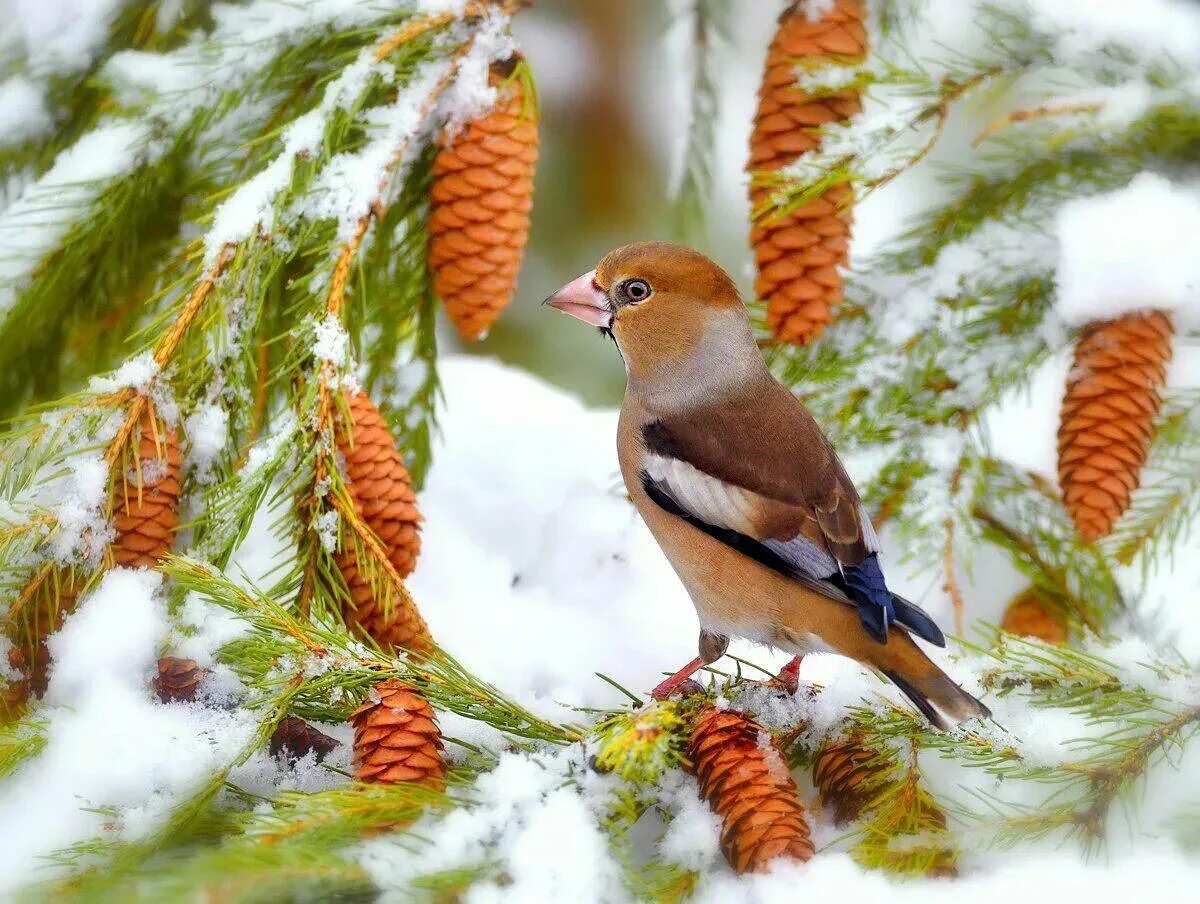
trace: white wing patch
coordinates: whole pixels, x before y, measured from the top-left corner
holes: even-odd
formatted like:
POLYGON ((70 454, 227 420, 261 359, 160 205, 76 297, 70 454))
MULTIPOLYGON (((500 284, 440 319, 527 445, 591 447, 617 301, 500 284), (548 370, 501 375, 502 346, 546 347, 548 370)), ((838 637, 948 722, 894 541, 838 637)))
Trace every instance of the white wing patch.
POLYGON ((709 475, 683 461, 649 453, 644 458, 643 470, 647 477, 694 517, 716 527, 733 530, 756 540, 791 566, 818 579, 827 578, 837 572, 839 566, 833 556, 803 535, 784 540, 763 537, 754 519, 758 512, 757 494, 709 475))
POLYGON ((864 505, 860 503, 859 510, 859 516, 861 527, 862 538, 868 551, 877 553, 881 551, 879 540, 869 513, 864 505))
POLYGON ((680 460, 647 453, 643 469, 652 481, 661 485, 677 503, 698 518, 715 526, 733 530, 757 539, 757 530, 751 519, 756 509, 752 493, 711 476, 680 460))

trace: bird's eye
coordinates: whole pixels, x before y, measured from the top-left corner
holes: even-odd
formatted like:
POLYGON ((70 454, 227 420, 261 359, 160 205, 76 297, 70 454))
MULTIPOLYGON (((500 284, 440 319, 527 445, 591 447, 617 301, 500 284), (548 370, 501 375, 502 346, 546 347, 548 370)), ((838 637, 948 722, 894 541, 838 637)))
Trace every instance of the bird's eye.
POLYGON ((626 282, 623 287, 623 293, 625 297, 629 302, 634 303, 642 301, 649 297, 651 293, 651 288, 648 283, 640 279, 631 279, 626 282))

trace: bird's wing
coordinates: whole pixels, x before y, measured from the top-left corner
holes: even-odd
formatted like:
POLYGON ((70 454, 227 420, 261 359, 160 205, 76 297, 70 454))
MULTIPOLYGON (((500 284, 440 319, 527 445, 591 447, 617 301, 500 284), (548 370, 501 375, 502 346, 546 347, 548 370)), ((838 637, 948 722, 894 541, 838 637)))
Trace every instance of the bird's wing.
POLYGON ((944 644, 944 638, 930 618, 914 605, 888 591, 875 557, 879 545, 870 520, 844 467, 805 408, 786 389, 771 381, 777 392, 766 388, 738 404, 725 404, 658 419, 644 426, 642 484, 652 501, 742 552, 835 600, 860 605, 866 629, 882 640, 890 618, 931 642, 944 644), (893 612, 875 613, 861 604, 874 593, 881 593, 893 612))

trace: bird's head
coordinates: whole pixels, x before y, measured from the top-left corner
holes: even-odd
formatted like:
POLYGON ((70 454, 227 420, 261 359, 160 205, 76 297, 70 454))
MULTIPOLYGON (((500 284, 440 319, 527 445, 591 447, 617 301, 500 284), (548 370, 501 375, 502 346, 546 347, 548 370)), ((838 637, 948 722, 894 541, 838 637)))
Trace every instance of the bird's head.
POLYGON ((625 359, 630 375, 648 378, 668 373, 676 374, 702 367, 719 367, 746 350, 755 351, 745 310, 734 282, 723 269, 705 255, 683 246, 662 242, 642 242, 624 246, 607 254, 593 270, 585 273, 545 300, 548 305, 593 325, 612 336, 625 359))

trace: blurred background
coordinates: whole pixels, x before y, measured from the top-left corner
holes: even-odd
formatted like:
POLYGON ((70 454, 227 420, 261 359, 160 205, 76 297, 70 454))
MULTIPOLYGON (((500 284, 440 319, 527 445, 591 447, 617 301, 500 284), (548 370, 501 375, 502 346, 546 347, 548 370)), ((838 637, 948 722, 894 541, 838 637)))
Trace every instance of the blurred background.
MULTIPOLYGON (((533 8, 514 18, 513 28, 532 65, 537 82, 543 122, 531 241, 515 301, 485 341, 462 350, 522 365, 581 396, 591 405, 617 405, 625 379, 614 349, 594 331, 539 307, 542 299, 567 280, 592 268, 605 252, 630 241, 657 239, 685 241, 717 259, 748 292, 752 281, 748 245, 745 155, 763 57, 782 4, 779 0, 738 0, 710 46, 718 87, 713 191, 696 214, 675 201, 689 119, 689 90, 696 37, 686 3, 635 0, 538 0, 533 8)), ((447 329, 445 351, 459 341, 447 329)))

